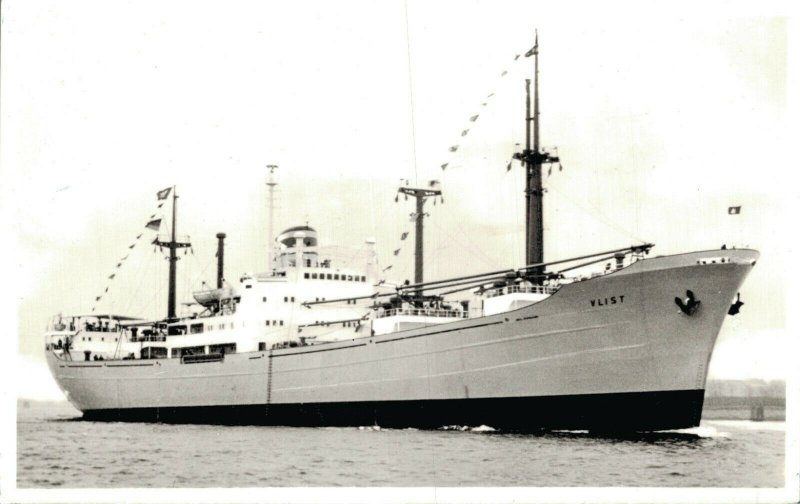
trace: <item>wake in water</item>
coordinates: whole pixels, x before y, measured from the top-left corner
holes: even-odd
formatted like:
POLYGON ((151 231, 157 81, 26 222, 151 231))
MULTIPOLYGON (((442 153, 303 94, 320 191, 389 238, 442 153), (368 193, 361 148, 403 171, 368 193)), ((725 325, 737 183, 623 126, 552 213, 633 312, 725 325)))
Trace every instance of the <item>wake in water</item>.
POLYGON ((585 430, 544 430, 529 432, 502 431, 486 425, 475 426, 459 425, 449 425, 438 428, 439 431, 454 431, 492 434, 524 438, 541 438, 587 440, 596 440, 610 442, 638 442, 655 444, 676 442, 685 443, 690 443, 710 438, 722 438, 729 437, 727 433, 718 431, 712 426, 703 426, 691 429, 669 431, 647 432, 597 432, 585 430))
POLYGON ((729 429, 733 428, 756 431, 775 431, 784 432, 786 429, 786 421, 761 421, 739 420, 709 420, 708 423, 717 425, 729 429))
MULTIPOLYGON (((721 432, 712 426, 703 426, 695 428, 676 431, 611 433, 582 430, 543 430, 532 432, 523 432, 503 431, 487 425, 472 426, 466 425, 446 425, 434 430, 422 429, 422 431, 437 432, 435 431, 464 432, 486 434, 492 434, 504 437, 596 440, 610 442, 638 442, 655 444, 676 442, 689 443, 704 439, 725 438, 730 435, 725 432, 721 432)), ((353 430, 371 432, 382 432, 419 431, 415 428, 384 428, 378 425, 371 425, 367 426, 339 427, 322 427, 318 429, 331 430, 353 430)))
POLYGON ((671 431, 677 433, 695 435, 699 438, 729 438, 731 433, 719 431, 716 427, 709 425, 702 425, 694 428, 671 431))
POLYGON ((465 431, 483 433, 494 432, 498 432, 495 428, 485 425, 481 425, 476 427, 470 426, 448 425, 440 428, 437 430, 450 431, 465 431))

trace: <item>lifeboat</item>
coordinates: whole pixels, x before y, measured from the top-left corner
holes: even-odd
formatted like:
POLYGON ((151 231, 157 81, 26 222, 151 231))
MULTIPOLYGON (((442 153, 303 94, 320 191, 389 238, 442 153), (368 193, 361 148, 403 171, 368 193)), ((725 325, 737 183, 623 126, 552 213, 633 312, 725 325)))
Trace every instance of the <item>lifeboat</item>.
POLYGON ((214 289, 197 291, 193 292, 193 297, 197 303, 205 307, 219 306, 221 304, 225 301, 234 298, 234 291, 229 287, 223 287, 214 289))

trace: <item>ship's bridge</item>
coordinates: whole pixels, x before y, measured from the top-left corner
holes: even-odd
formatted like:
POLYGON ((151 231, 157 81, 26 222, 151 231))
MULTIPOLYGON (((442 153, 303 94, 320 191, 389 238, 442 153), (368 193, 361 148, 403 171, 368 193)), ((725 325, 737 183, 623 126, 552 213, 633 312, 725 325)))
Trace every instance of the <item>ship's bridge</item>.
POLYGON ((302 266, 309 267, 315 267, 319 266, 318 253, 316 249, 317 245, 317 231, 309 226, 297 226, 288 228, 278 235, 276 239, 279 249, 279 251, 275 260, 277 268, 285 268, 302 266))

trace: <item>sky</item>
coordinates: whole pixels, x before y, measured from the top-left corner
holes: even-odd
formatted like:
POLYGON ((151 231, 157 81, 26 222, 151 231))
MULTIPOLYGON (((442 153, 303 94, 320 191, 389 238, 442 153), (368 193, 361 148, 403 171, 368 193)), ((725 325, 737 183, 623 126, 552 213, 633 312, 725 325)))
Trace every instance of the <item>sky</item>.
POLYGON ((175 185, 180 196, 178 233, 191 235, 194 251, 179 262, 179 302, 215 277, 215 233, 227 232, 226 267, 230 277, 266 269, 267 226, 266 164, 279 164, 275 230, 308 222, 318 230, 322 244, 358 247, 375 237, 380 261, 396 279, 414 278, 412 240, 401 240, 413 202, 393 199, 402 178, 417 186, 441 180, 445 204, 426 205, 426 276, 428 280, 522 265, 524 256, 522 170, 505 166, 524 138, 524 79, 532 76, 532 59, 523 56, 539 32, 542 145, 557 148, 562 168, 545 177, 545 258, 556 259, 640 243, 655 242, 654 255, 732 246, 757 248, 763 256, 742 289, 743 313, 725 321, 710 368, 710 377, 782 379, 790 369, 793 285, 786 281, 795 241, 791 215, 796 214, 798 190, 789 177, 797 157, 788 149, 794 125, 791 57, 796 29, 786 3, 703 3, 703 7, 646 3, 560 4, 514 1, 380 2, 194 2, 2 2, 2 75, 0 149, 0 198, 5 235, 13 237, 13 251, 5 266, 13 288, 6 292, 17 328, 19 386, 25 396, 52 398, 59 394, 44 365, 41 334, 50 315, 90 311, 105 287, 110 289, 96 309, 149 317, 165 315, 167 261, 148 244, 155 235, 143 227, 157 209, 155 191, 175 185), (728 206, 742 206, 741 215, 728 216, 728 206), (127 254, 123 269, 114 267, 127 254))

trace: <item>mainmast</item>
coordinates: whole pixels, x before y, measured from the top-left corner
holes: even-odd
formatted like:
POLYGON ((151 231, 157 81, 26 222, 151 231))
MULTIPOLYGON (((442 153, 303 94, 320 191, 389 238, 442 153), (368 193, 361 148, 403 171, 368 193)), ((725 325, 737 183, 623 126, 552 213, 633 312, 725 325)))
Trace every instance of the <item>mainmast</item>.
POLYGON ((179 259, 177 256, 177 249, 182 248, 187 248, 191 246, 187 236, 185 241, 177 241, 177 195, 175 185, 172 188, 172 218, 171 237, 169 241, 165 241, 161 237, 157 237, 153 243, 161 248, 167 247, 170 251, 169 258, 169 283, 167 319, 172 320, 176 319, 176 288, 177 262, 179 259))
MULTIPOLYGON (((541 150, 539 139, 539 109, 538 86, 538 31, 535 37, 535 44, 529 54, 534 56, 534 108, 531 116, 530 79, 526 79, 526 113, 525 122, 526 140, 525 149, 520 153, 515 153, 514 158, 522 161, 526 171, 525 189, 526 205, 526 265, 544 263, 543 210, 542 164, 558 162, 559 158, 541 150), (531 145, 531 136, 533 136, 533 145, 531 145)), ((530 270, 532 280, 537 283, 542 283, 544 267, 541 266, 530 270)))

